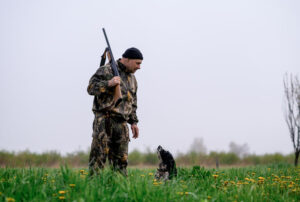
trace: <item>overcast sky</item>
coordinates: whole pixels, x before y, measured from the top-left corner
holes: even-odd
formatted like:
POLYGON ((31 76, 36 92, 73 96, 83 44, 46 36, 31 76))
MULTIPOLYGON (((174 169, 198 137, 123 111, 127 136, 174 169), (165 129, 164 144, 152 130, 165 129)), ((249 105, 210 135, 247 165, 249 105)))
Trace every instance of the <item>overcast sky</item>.
POLYGON ((91 143, 93 115, 91 110, 93 97, 88 95, 86 89, 90 78, 98 68, 101 54, 106 46, 101 28, 105 26, 115 58, 119 58, 126 49, 133 46, 139 48, 144 56, 142 67, 136 74, 139 86, 138 91, 138 109, 140 138, 131 140, 129 147, 131 151, 136 148, 144 151, 147 147, 154 149, 160 144, 173 153, 188 151, 195 138, 202 138, 209 151, 228 151, 231 140, 238 144, 247 143, 251 153, 258 154, 280 152, 286 154, 294 151, 283 116, 283 76, 287 72, 299 75, 300 65, 300 2, 296 0, 251 0, 247 1, 235 0, 190 1, 160 0, 111 1, 39 0, 0 0, 0 92, 0 150, 17 151, 28 149, 34 152, 56 150, 64 154, 80 149, 87 150, 91 143))

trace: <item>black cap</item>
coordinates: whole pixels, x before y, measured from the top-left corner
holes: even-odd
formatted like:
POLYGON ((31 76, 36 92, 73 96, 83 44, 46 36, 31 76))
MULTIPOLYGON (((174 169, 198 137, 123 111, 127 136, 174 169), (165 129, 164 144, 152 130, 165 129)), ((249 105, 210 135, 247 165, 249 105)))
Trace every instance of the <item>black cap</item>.
POLYGON ((139 59, 143 60, 143 56, 141 52, 137 48, 131 47, 133 48, 128 48, 124 53, 122 56, 122 57, 130 59, 139 59))

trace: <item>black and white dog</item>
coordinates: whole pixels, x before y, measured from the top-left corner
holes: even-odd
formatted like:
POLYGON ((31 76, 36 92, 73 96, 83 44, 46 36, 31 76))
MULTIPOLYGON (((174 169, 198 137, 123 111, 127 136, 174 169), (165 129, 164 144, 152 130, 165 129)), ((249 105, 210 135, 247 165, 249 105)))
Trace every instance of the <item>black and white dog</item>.
POLYGON ((172 178, 177 176, 177 172, 175 160, 170 152, 165 150, 159 145, 157 149, 157 153, 159 160, 159 167, 155 175, 155 178, 161 180, 168 180, 172 178))

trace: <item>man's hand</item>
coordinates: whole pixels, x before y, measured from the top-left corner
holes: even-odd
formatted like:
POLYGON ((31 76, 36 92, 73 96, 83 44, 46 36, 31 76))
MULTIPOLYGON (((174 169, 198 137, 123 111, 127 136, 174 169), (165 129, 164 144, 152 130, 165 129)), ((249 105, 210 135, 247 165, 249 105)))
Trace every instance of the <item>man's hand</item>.
POLYGON ((120 85, 121 81, 121 78, 118 76, 113 77, 110 81, 109 79, 108 84, 109 87, 113 87, 117 85, 120 85))
POLYGON ((132 132, 133 136, 134 139, 138 138, 139 134, 139 129, 137 125, 136 124, 132 124, 131 127, 132 132))

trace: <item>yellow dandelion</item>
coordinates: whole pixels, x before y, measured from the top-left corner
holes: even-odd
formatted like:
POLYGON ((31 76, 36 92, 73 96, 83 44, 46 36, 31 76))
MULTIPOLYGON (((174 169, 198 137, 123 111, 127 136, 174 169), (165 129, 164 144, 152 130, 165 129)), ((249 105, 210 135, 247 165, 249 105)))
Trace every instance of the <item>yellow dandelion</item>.
POLYGON ((159 183, 155 182, 153 182, 154 187, 155 186, 159 186, 159 183))
POLYGON ((257 182, 253 179, 250 179, 248 180, 254 183, 257 182))
POLYGON ((254 172, 252 172, 252 176, 253 176, 257 173, 254 172))
POLYGON ((153 176, 153 173, 149 172, 151 173, 148 173, 149 176, 153 176))
POLYGON ((177 192, 177 194, 181 195, 185 194, 182 192, 177 192))
POLYGON ((70 184, 68 185, 73 188, 77 185, 74 184, 70 184))
POLYGON ((219 175, 214 175, 212 176, 216 179, 218 176, 219 175))
POLYGON ((80 170, 80 172, 81 174, 85 172, 85 170, 80 170))
POLYGON ((58 192, 60 193, 58 194, 65 194, 67 192, 63 190, 62 190, 58 192))
POLYGON ((250 181, 250 179, 249 178, 245 178, 246 181, 250 181))
POLYGON ((224 181, 224 186, 227 186, 228 182, 229 181, 224 181))
POLYGON ((65 196, 59 196, 60 201, 61 200, 65 200, 65 196))
POLYGON ((296 192, 298 190, 296 188, 292 190, 292 192, 296 192))
POLYGON ((55 180, 53 179, 50 181, 53 183, 55 183, 55 180))
POLYGON ((142 174, 142 175, 139 176, 144 177, 146 176, 142 174))
POLYGON ((207 196, 207 198, 209 201, 212 197, 211 196, 207 196))
POLYGON ((287 186, 290 188, 294 188, 292 187, 295 185, 291 184, 287 186))
POLYGON ((185 195, 188 195, 189 193, 190 192, 185 192, 185 195))
POLYGON ((158 179, 153 179, 154 182, 158 181, 156 180, 158 179))
POLYGON ((230 181, 231 184, 235 184, 235 182, 234 181, 230 181))
POLYGON ((259 180, 264 180, 266 178, 262 177, 258 177, 259 180))
POLYGON ((11 197, 9 197, 5 199, 7 200, 5 201, 10 202, 15 202, 15 199, 11 197))

